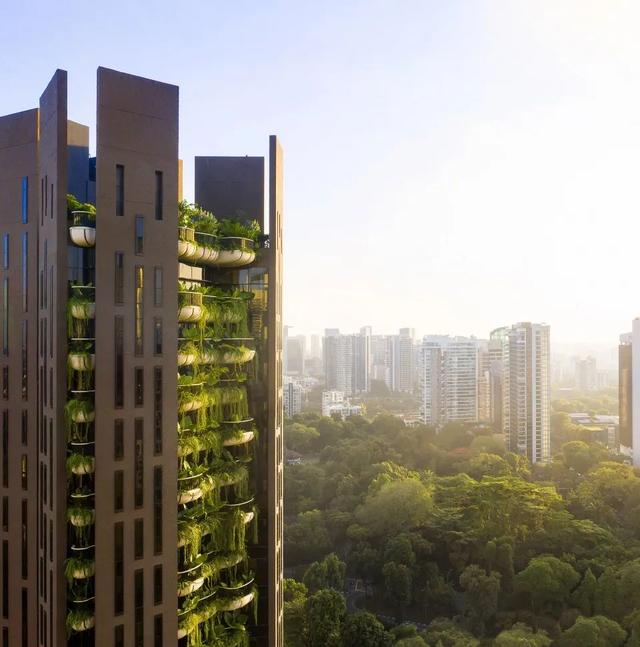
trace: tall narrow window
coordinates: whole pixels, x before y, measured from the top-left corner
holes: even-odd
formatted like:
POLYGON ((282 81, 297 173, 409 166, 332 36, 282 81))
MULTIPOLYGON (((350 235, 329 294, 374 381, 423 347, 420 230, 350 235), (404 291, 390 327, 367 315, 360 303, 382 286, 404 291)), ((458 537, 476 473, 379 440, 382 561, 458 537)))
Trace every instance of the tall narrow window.
POLYGON ((141 266, 135 266, 135 313, 134 311, 135 318, 134 326, 135 338, 134 352, 136 356, 142 356, 144 351, 143 324, 143 301, 144 279, 144 268, 141 266))
POLYGON ((29 554, 28 549, 28 503, 26 499, 23 499, 21 508, 21 560, 22 578, 25 579, 28 577, 28 558, 29 554))
POLYGON ((134 367, 134 398, 135 406, 138 407, 143 406, 144 402, 144 371, 143 367, 134 367))
POLYGON ((160 171, 155 171, 155 220, 163 220, 163 173, 160 171))
POLYGON ((23 490, 28 490, 28 459, 26 454, 21 455, 21 485, 23 490))
POLYGON ((123 429, 124 423, 122 419, 116 419, 114 422, 114 460, 118 461, 123 459, 124 455, 124 431, 123 429))
POLYGON ((43 288, 41 296, 41 307, 47 307, 48 302, 47 289, 48 291, 47 274, 46 268, 48 267, 48 241, 49 240, 45 239, 44 244, 44 256, 43 263, 41 272, 43 275, 42 280, 43 284, 43 288))
POLYGON ((8 541, 4 540, 2 543, 2 609, 4 619, 9 617, 9 559, 8 541))
POLYGON ((124 647, 124 625, 118 625, 115 627, 114 640, 114 647, 124 647))
POLYGON ((2 297, 3 301, 3 332, 2 330, 3 338, 3 354, 8 357, 9 351, 9 281, 8 277, 5 277, 3 283, 3 293, 2 297))
POLYGON ((28 233, 24 232, 22 235, 22 241, 21 248, 22 246, 21 269, 22 293, 22 298, 23 312, 27 312, 28 308, 28 233))
POLYGON ((123 493, 124 488, 123 485, 123 470, 116 470, 114 473, 114 512, 118 512, 122 511, 124 506, 123 493))
POLYGON ((142 559, 144 555, 144 524, 143 519, 134 519, 134 559, 142 559))
POLYGON ((9 504, 8 497, 4 496, 2 499, 2 531, 9 531, 9 504))
POLYGON ((2 483, 3 487, 8 488, 9 475, 9 471, 8 467, 9 463, 9 414, 8 410, 3 410, 2 417, 2 483))
POLYGON ((144 647, 144 619, 143 615, 144 607, 144 587, 143 570, 139 569, 134 572, 134 647, 144 647))
POLYGON ((119 615, 123 613, 124 609, 124 542, 123 523, 119 522, 114 525, 114 614, 119 615))
POLYGON ((162 466, 155 466, 153 476, 153 513, 154 553, 157 554, 161 553, 163 548, 162 536, 163 528, 163 516, 162 512, 163 500, 162 494, 163 480, 162 466))
POLYGON ((115 254, 114 283, 114 302, 117 306, 124 302, 124 256, 123 252, 116 251, 115 254))
POLYGON ((163 595, 163 571, 162 566, 163 565, 159 564, 154 566, 153 578, 154 582, 154 604, 157 605, 162 603, 163 595))
POLYGON ((123 330, 123 316, 116 316, 114 319, 114 359, 115 363, 114 388, 114 404, 116 408, 120 408, 124 406, 124 365, 123 330))
POLYGON ((154 318, 154 355, 161 356, 163 351, 163 338, 162 323, 162 319, 158 318, 154 318))
POLYGON ((27 320, 23 320, 22 325, 21 363, 21 394, 22 400, 27 400, 28 394, 28 324, 27 320))
POLYGON ((21 602, 22 610, 21 608, 22 622, 22 647, 28 647, 29 643, 28 638, 28 628, 29 624, 28 615, 28 594, 26 588, 21 588, 21 602))
POLYGON ((136 215, 135 220, 135 235, 134 246, 135 254, 139 255, 143 254, 144 250, 144 217, 141 215, 136 215))
POLYGON ((136 418, 134 435, 135 439, 134 464, 134 506, 138 508, 143 506, 144 498, 144 471, 143 440, 144 422, 142 418, 136 418))
POLYGON ((28 412, 26 409, 22 411, 21 418, 21 441, 24 446, 28 445, 28 412))
POLYGON ((160 266, 155 266, 154 269, 154 306, 158 307, 162 306, 163 302, 163 268, 160 266))
POLYGON ((162 394, 163 382, 162 367, 154 367, 153 391, 154 403, 154 416, 153 420, 154 430, 154 454, 158 455, 162 453, 163 437, 162 438, 163 418, 162 414, 163 404, 162 394))
POLYGON ((3 269, 9 269, 9 233, 3 235, 3 269))
POLYGON ((2 366, 2 395, 3 399, 8 400, 9 396, 9 366, 2 366))
POLYGON ((27 224, 28 220, 28 177, 24 176, 26 177, 22 177, 21 186, 21 220, 22 224, 27 224))
POLYGON ((163 647, 163 618, 162 614, 158 614, 154 616, 154 647, 163 647))
POLYGON ((116 201, 115 199, 116 216, 124 216, 125 187, 124 165, 116 165, 116 201))

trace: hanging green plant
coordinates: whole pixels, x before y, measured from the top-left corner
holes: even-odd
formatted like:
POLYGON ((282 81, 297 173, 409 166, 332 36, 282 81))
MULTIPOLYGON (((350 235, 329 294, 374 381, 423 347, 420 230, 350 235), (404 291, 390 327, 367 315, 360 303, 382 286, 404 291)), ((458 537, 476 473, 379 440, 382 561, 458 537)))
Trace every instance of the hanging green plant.
POLYGON ((66 459, 66 469, 68 474, 85 475, 92 474, 95 469, 95 459, 93 456, 85 455, 80 453, 74 452, 66 459))
POLYGON ((66 619, 66 626, 69 633, 77 633, 93 628, 95 621, 94 612, 89 609, 71 609, 68 613, 66 619))
POLYGON ((65 559, 64 573, 67 581, 71 583, 75 579, 84 579, 92 577, 95 572, 95 561, 93 558, 73 557, 65 559))
POLYGON ((90 329, 90 322, 95 316, 95 297, 89 296, 79 293, 70 296, 67 302, 67 333, 70 338, 78 338, 87 337, 90 329))
POLYGON ((64 414, 65 424, 69 430, 69 427, 74 424, 92 423, 95 417, 94 405, 91 400, 84 399, 72 398, 65 404, 64 414))

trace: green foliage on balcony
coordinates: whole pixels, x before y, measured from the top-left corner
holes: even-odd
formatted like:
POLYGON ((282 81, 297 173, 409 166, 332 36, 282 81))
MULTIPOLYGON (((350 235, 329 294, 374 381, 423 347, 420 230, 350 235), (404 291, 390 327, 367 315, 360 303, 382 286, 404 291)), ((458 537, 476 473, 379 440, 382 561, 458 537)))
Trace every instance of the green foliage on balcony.
POLYGON ((94 296, 83 294, 75 293, 67 300, 67 333, 70 338, 77 338, 86 337, 88 333, 90 325, 90 314, 94 307, 94 296))
POLYGON ((76 211, 86 212, 86 214, 90 219, 95 220, 96 212, 96 206, 90 203, 81 203, 73 194, 67 194, 66 198, 67 202, 67 216, 73 218, 73 212, 76 211))
POLYGON ((92 627, 94 623, 94 614, 93 610, 82 608, 78 609, 71 609, 68 613, 66 619, 66 625, 68 633, 77 633, 88 629, 92 627))
POLYGON ((178 204, 178 227, 186 227, 209 235, 223 237, 239 237, 257 241, 260 234, 260 226, 256 220, 250 220, 241 216, 237 219, 225 219, 219 220, 211 213, 196 205, 184 200, 178 204))
POLYGON ((70 557, 65 560, 64 567, 64 573, 68 582, 72 583, 80 574, 80 578, 88 578, 93 576, 95 569, 95 561, 93 558, 77 557, 70 557))
POLYGON ((66 459, 66 466, 67 474, 89 474, 94 471, 95 461, 94 456, 85 455, 80 453, 74 452, 66 459))

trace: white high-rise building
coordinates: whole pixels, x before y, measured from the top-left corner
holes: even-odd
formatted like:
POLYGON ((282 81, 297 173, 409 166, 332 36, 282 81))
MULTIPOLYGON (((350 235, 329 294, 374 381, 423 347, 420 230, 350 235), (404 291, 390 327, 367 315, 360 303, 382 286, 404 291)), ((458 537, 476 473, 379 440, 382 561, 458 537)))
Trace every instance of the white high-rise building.
POLYGON ((389 390, 394 390, 394 337, 386 335, 372 335, 371 340, 371 360, 372 364, 371 373, 371 379, 384 382, 389 390))
POLYGON ((513 325, 505 334, 503 340, 503 428, 506 444, 509 451, 524 454, 532 463, 550 460, 550 329, 548 325, 524 322, 513 325))
POLYGON ((491 421, 491 375, 490 366, 491 364, 488 341, 478 341, 477 373, 478 420, 482 422, 487 422, 491 421))
POLYGON ((323 349, 325 376, 326 389, 342 391, 349 396, 357 393, 368 392, 370 387, 371 359, 371 327, 363 327, 359 334, 352 334, 348 335, 340 334, 338 329, 326 329, 323 344, 323 349))
POLYGON ((425 424, 438 425, 453 421, 474 422, 478 420, 478 341, 472 338, 441 336, 426 336, 423 341, 421 354, 420 379, 422 395, 422 415, 425 424))
POLYGON ((415 331, 411 328, 400 328, 398 337, 395 337, 394 368, 394 379, 393 390, 398 392, 413 393, 414 383, 415 368, 414 359, 414 341, 415 331))
POLYGON ((283 404, 286 417, 291 417, 301 412, 302 411, 303 395, 304 390, 302 385, 290 378, 286 378, 283 387, 283 404))
POLYGON ((575 358, 575 381, 577 389, 583 391, 592 391, 598 389, 598 375, 596 359, 590 356, 585 358, 575 358))

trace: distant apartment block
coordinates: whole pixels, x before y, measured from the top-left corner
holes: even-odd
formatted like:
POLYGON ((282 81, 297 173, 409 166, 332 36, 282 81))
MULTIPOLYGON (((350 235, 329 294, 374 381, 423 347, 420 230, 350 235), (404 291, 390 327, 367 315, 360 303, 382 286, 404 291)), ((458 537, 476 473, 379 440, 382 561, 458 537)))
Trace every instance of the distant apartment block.
POLYGON ((414 388, 415 367, 414 356, 415 358, 414 345, 415 330, 411 328, 401 328, 398 335, 394 341, 395 346, 394 359, 394 381, 392 390, 405 393, 412 393, 414 388))
POLYGON ((575 380, 576 388, 581 391, 593 391, 599 389, 599 379, 596 361, 594 357, 589 356, 585 358, 575 358, 575 380))
POLYGON ((621 335, 619 349, 619 440, 621 447, 625 453, 630 453, 632 457, 634 466, 640 467, 640 318, 635 318, 632 323, 632 332, 621 335))
POLYGON ((339 329, 326 329, 323 344, 324 365, 325 373, 325 384, 327 389, 342 391, 347 395, 369 392, 370 386, 371 356, 371 327, 363 327, 359 334, 340 334, 339 329))
POLYGON ((508 451, 524 454, 532 463, 548 461, 550 456, 550 329, 548 325, 524 322, 516 324, 501 333, 503 372, 502 386, 503 402, 502 426, 508 451))
POLYGON ((461 337, 435 336, 425 336, 422 344, 420 370, 423 420, 427 424, 439 426, 448 422, 476 422, 478 418, 478 340, 461 337))
POLYGON ((285 378, 283 389, 283 399, 285 415, 289 417, 299 414, 302 410, 304 390, 303 386, 290 378, 285 378))

